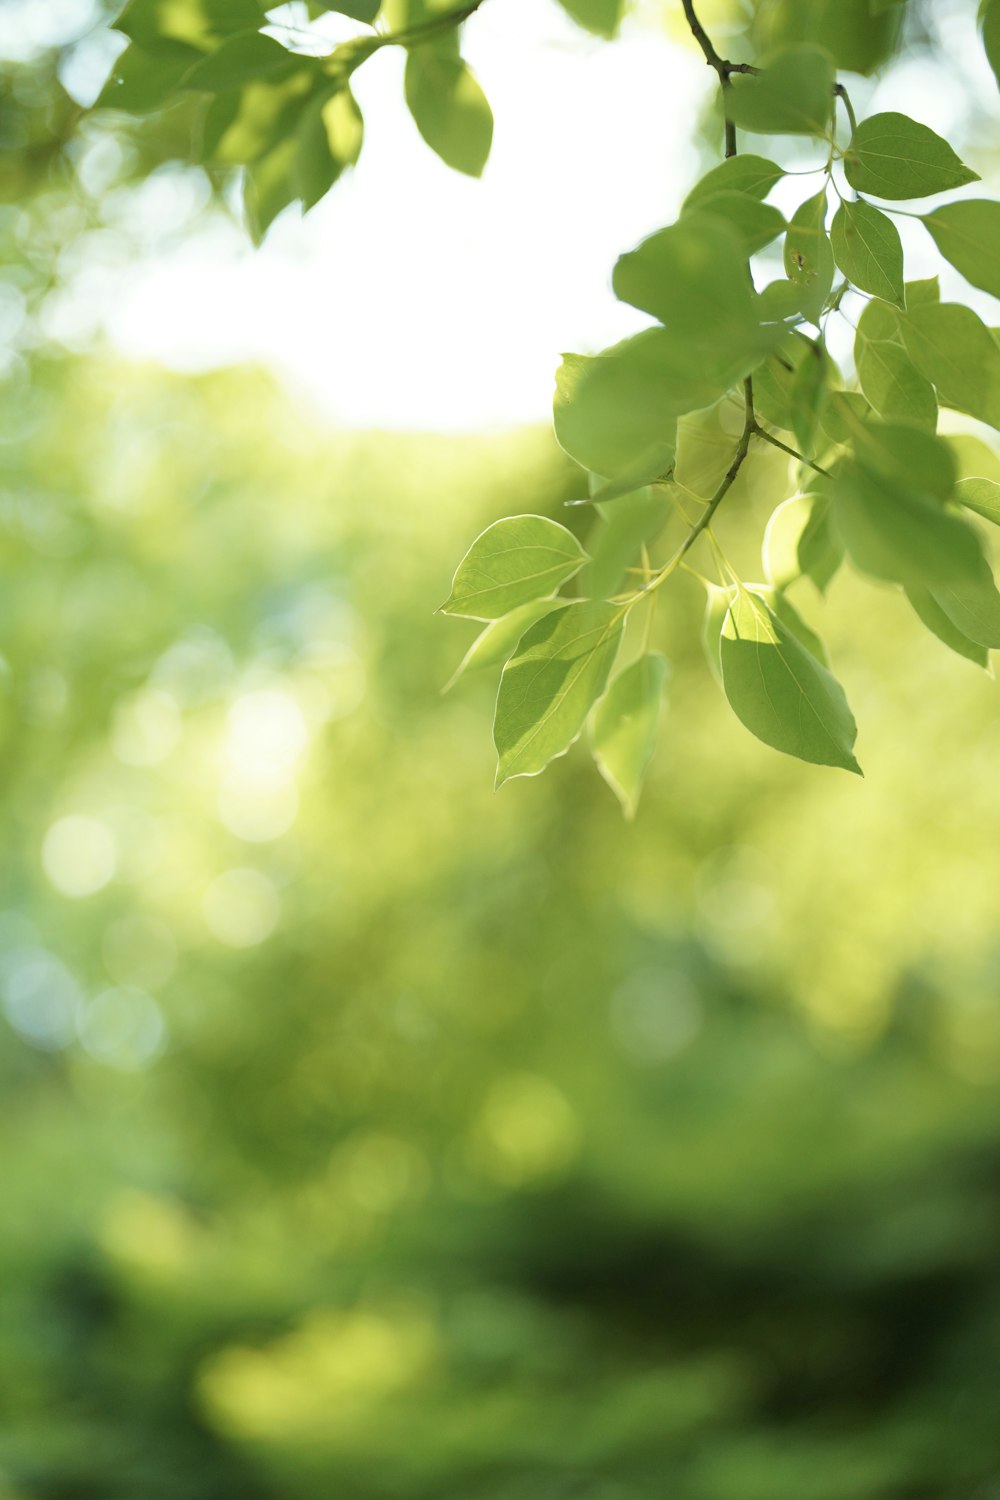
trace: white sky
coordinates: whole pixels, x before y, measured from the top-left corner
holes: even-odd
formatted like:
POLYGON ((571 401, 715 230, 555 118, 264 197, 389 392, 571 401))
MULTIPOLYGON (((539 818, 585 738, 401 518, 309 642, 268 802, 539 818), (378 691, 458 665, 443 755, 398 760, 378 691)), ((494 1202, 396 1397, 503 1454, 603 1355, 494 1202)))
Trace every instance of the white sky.
MULTIPOLYGON (((104 203, 110 223, 118 216, 147 248, 123 264, 113 237, 94 235, 67 246, 61 270, 67 291, 46 309, 50 334, 83 348, 100 328, 121 353, 190 372, 248 360, 270 365, 340 425, 480 431, 549 419, 554 373, 563 350, 597 350, 649 322, 614 299, 609 276, 617 255, 672 219, 697 169, 692 126, 714 78, 693 46, 676 46, 658 29, 629 20, 614 43, 587 36, 552 0, 498 0, 482 8, 464 27, 464 49, 493 106, 496 127, 491 158, 479 182, 450 171, 421 141, 404 105, 401 49, 384 49, 354 75, 367 129, 360 165, 304 219, 287 210, 257 251, 241 227, 215 214, 196 229, 197 179, 169 170, 104 203)), ((862 109, 910 109, 947 137, 975 101, 982 112, 972 134, 992 140, 996 89, 975 35, 975 11, 962 0, 940 0, 939 21, 948 72, 914 56, 893 68, 866 100, 862 83, 855 101, 862 109)), ((71 30, 93 0, 6 0, 0 11, 0 51, 50 44, 62 24, 71 30)), ((92 98, 112 63, 113 36, 99 26, 70 91, 92 98)), ((939 263, 923 230, 901 220, 909 276, 929 274, 939 263)), ((790 177, 776 195, 787 212, 806 194, 808 179, 790 177)), ((365 29, 330 14, 325 25, 334 38, 365 29)), ((969 298, 970 289, 946 267, 942 283, 969 298)), ((835 354, 849 349, 850 328, 836 325, 835 354)))
POLYGON ((118 271, 104 326, 121 352, 190 370, 243 359, 262 359, 304 385, 333 419, 353 425, 446 430, 481 429, 548 418, 555 367, 562 350, 600 347, 648 322, 613 299, 608 280, 617 254, 672 217, 681 191, 696 169, 690 121, 709 79, 699 56, 673 47, 664 36, 636 26, 613 44, 589 37, 566 18, 553 0, 508 0, 484 7, 465 27, 464 50, 491 102, 496 119, 492 156, 481 181, 469 179, 447 169, 420 140, 403 104, 401 52, 386 48, 355 75, 367 125, 360 165, 304 220, 285 214, 257 252, 235 228, 224 225, 181 237, 175 249, 118 271))

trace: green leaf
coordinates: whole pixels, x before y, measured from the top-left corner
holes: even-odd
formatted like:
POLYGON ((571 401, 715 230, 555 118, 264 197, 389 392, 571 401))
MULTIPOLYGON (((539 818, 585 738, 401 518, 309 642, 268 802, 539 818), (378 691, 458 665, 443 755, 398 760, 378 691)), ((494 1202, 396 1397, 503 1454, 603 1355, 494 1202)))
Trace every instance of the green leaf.
MULTIPOLYGON (((932 433, 936 430, 938 411, 937 399, 932 385, 915 367, 901 344, 884 340, 871 340, 863 336, 864 321, 863 317, 858 326, 858 334, 855 345, 855 361, 861 390, 884 421, 907 424, 932 433)), ((870 302, 869 309, 878 305, 870 302)))
POLYGON ((855 437, 859 429, 876 421, 876 413, 861 392, 837 390, 831 392, 821 417, 821 424, 826 435, 835 443, 847 444, 855 437))
POLYGON ((946 141, 929 128, 900 113, 890 112, 871 116, 860 123, 853 136, 844 158, 845 175, 852 188, 890 200, 916 198, 956 188, 978 180, 978 175, 964 165, 946 141))
POLYGON ((594 529, 588 537, 587 549, 592 559, 582 578, 582 588, 590 598, 607 599, 619 592, 624 584, 627 569, 636 563, 641 554, 641 548, 655 539, 662 530, 672 511, 672 503, 667 493, 660 488, 640 490, 622 498, 606 510, 599 510, 594 529))
POLYGON ((362 146, 364 129, 361 113, 349 89, 344 85, 329 97, 316 99, 303 113, 298 128, 298 148, 296 160, 296 189, 307 210, 318 202, 342 174, 357 161, 362 146))
POLYGON ((813 494, 792 496, 776 508, 769 520, 764 534, 762 556, 765 575, 773 588, 780 592, 800 577, 808 575, 822 593, 836 571, 842 556, 842 551, 832 533, 829 524, 829 502, 825 497, 813 494))
POLYGON ((574 20, 586 29, 598 35, 610 38, 616 33, 624 8, 624 0, 559 0, 563 7, 574 20))
POLYGON ((622 636, 625 610, 603 602, 573 603, 541 620, 528 631, 502 672, 494 724, 494 740, 498 752, 497 787, 513 777, 539 774, 551 760, 565 753, 580 733, 593 704, 605 688, 622 636))
POLYGON ((946 442, 928 433, 886 423, 860 423, 851 431, 856 456, 870 472, 915 491, 923 492, 943 502, 950 498, 957 476, 957 467, 953 451, 946 442))
POLYGON ((571 503, 605 504, 633 494, 638 490, 643 489, 654 480, 665 477, 670 469, 674 456, 674 443, 654 445, 645 451, 631 464, 613 479, 596 484, 587 500, 571 503))
POLYGON ((404 81, 406 103, 423 139, 448 166, 470 176, 480 176, 489 156, 493 132, 493 116, 487 100, 469 67, 446 44, 424 44, 409 50, 404 81))
POLYGON ((174 97, 180 85, 180 81, 191 65, 191 59, 198 55, 185 48, 179 55, 167 56, 153 55, 134 42, 120 54, 94 106, 98 110, 113 109, 141 116, 161 109, 174 97))
POLYGON ((800 451, 807 456, 813 453, 821 415, 826 403, 827 389, 827 363, 820 348, 806 345, 806 354, 792 376, 790 388, 790 403, 792 427, 800 451))
POLYGON ((907 352, 918 370, 935 385, 940 403, 1000 428, 1000 350, 990 331, 972 310, 961 304, 918 305, 901 317, 900 324, 907 352))
POLYGON ((732 337, 744 337, 747 329, 756 327, 754 296, 749 278, 741 234, 728 222, 704 209, 683 216, 677 223, 657 232, 617 260, 613 275, 613 288, 618 298, 658 318, 672 333, 696 350, 707 345, 714 349, 732 337))
POLYGON ((976 533, 959 516, 948 511, 935 498, 869 471, 859 462, 847 461, 838 468, 832 487, 836 524, 852 561, 862 571, 875 577, 904 584, 946 584, 975 577, 983 560, 976 533))
POLYGON ((228 39, 213 52, 197 61, 186 73, 182 81, 183 87, 201 91, 219 93, 261 80, 276 80, 300 71, 303 59, 295 56, 273 38, 254 30, 242 32, 228 39))
POLYGON ((701 634, 702 644, 711 673, 721 686, 723 682, 721 659, 721 641, 723 628, 735 591, 732 587, 721 588, 703 579, 707 596, 701 634))
POLYGON ((183 55, 186 49, 204 53, 210 52, 229 36, 260 27, 263 21, 263 8, 253 0, 130 0, 113 24, 148 53, 167 57, 183 55))
POLYGON ((825 227, 827 201, 825 189, 799 205, 792 217, 785 237, 784 266, 789 279, 800 288, 802 310, 812 323, 817 322, 832 288, 834 273, 834 258, 825 227))
POLYGON ((295 200, 297 195, 296 178, 298 143, 293 135, 279 143, 258 161, 246 168, 244 182, 244 205, 248 229, 254 243, 259 245, 271 224, 281 211, 295 200))
MULTIPOLYGON (((794 410, 797 373, 805 362, 815 360, 816 356, 808 343, 800 338, 786 338, 775 352, 762 362, 754 372, 754 393, 755 409, 759 418, 770 425, 792 433, 795 428, 794 410)), ((840 373, 827 351, 822 350, 823 382, 826 387, 840 378, 840 373)), ((807 387, 813 376, 803 374, 802 381, 807 387)))
POLYGON ((980 557, 975 575, 957 582, 933 587, 933 597, 951 621, 972 641, 989 648, 1000 648, 1000 595, 997 591, 991 570, 984 557, 980 557))
POLYGON ((677 369, 675 344, 663 330, 651 329, 596 356, 565 355, 557 376, 553 414, 556 438, 567 453, 585 468, 611 479, 626 474, 633 485, 637 464, 640 472, 645 464, 647 482, 663 471, 660 466, 674 451, 676 439, 676 413, 689 399, 693 406, 708 404, 718 392, 715 384, 693 383, 686 368, 677 369))
POLYGON ((748 257, 760 251, 786 229, 786 222, 780 211, 750 195, 736 191, 719 191, 698 199, 697 209, 725 219, 737 233, 740 239, 743 254, 748 257))
POLYGON ((980 21, 984 50, 997 81, 1000 85, 1000 0, 986 0, 980 10, 980 21))
POLYGON ((441 692, 448 692, 462 676, 469 672, 503 664, 513 653, 522 637, 532 625, 555 609, 566 607, 570 601, 548 598, 523 604, 497 620, 491 621, 475 639, 441 692))
POLYGON ((476 538, 455 572, 451 593, 440 612, 479 620, 497 620, 524 603, 548 597, 582 568, 588 556, 571 531, 544 516, 524 515, 505 518, 492 524, 476 538))
POLYGON ((923 305, 940 303, 940 286, 937 274, 930 277, 907 282, 905 286, 907 308, 923 305))
POLYGON ((758 738, 774 748, 808 762, 836 766, 861 774, 852 752, 857 728, 840 685, 828 671, 795 637, 760 597, 741 588, 729 609, 722 632, 721 661, 725 694, 738 718, 758 738))
POLYGON ((767 159, 751 154, 742 154, 725 160, 702 177, 689 192, 683 203, 684 213, 721 192, 736 192, 759 200, 763 199, 784 175, 784 169, 767 159))
POLYGON ((727 117, 736 125, 746 130, 771 134, 806 134, 824 136, 829 132, 833 101, 834 65, 828 52, 813 46, 788 47, 773 55, 768 65, 756 76, 735 75, 723 96, 727 117))
POLYGON ((989 668, 989 652, 985 647, 972 640, 959 629, 940 606, 930 590, 913 585, 905 589, 907 598, 918 617, 935 636, 953 651, 984 668, 989 668))
POLYGON ((940 206, 921 220, 934 239, 942 255, 974 286, 1000 297, 1000 202, 981 199, 968 199, 940 206))
POLYGON ((381 0, 313 0, 323 10, 336 12, 365 23, 370 24, 376 19, 381 5, 381 0))
POLYGON ((891 220, 863 200, 852 202, 846 200, 841 202, 831 225, 830 240, 835 261, 846 277, 856 286, 902 308, 904 304, 903 252, 899 234, 891 220))
POLYGON ((663 703, 663 692, 669 672, 667 660, 659 653, 647 653, 634 662, 614 679, 594 710, 591 726, 591 745, 598 769, 621 803, 626 818, 633 818, 637 808, 644 776, 654 750, 663 703))
POLYGON ((978 477, 969 477, 958 481, 954 489, 954 499, 996 525, 1000 525, 1000 483, 986 478, 978 477))

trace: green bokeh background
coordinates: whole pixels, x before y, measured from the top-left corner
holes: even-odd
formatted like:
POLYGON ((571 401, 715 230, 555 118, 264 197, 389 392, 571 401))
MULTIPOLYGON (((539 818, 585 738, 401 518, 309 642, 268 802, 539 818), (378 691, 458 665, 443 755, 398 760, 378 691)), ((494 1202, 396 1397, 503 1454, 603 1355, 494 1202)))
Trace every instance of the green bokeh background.
MULTIPOLYGON (((0 1498, 15 1500, 993 1500, 1000 1495, 1000 943, 1000 733, 995 683, 925 634, 897 594, 839 574, 825 603, 804 583, 795 601, 822 631, 859 721, 865 781, 785 760, 750 738, 729 713, 701 655, 701 585, 685 576, 663 593, 654 638, 673 664, 667 714, 639 819, 629 826, 580 745, 542 777, 492 791, 490 672, 440 691, 475 631, 436 615, 457 556, 497 514, 530 508, 588 530, 576 475, 544 431, 474 439, 330 433, 305 405, 253 370, 185 378, 27 336, 3 375, 0 445, 0 1003, 0 1498)), ((8 280, 35 317, 58 282, 58 249, 101 216, 75 178, 50 59, 15 71, 11 113, 24 126, 0 212, 8 280)), ((750 464, 720 529, 728 551, 754 577, 779 455, 750 464)), ((170 121, 127 138, 126 176, 171 153, 170 121)))

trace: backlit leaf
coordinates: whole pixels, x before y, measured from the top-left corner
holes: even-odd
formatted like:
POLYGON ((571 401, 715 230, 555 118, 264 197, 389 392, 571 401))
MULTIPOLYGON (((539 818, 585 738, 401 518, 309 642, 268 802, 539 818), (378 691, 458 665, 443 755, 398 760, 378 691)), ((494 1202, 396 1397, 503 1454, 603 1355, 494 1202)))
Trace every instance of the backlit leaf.
POLYGON ((973 529, 931 496, 874 473, 850 460, 839 468, 831 488, 834 502, 836 524, 850 557, 860 570, 881 579, 907 584, 935 584, 975 578, 982 563, 981 547, 973 529))
POLYGON ((989 564, 981 556, 975 575, 954 583, 936 586, 932 590, 934 598, 954 624, 972 641, 990 648, 1000 647, 1000 599, 989 564))
POLYGON ((844 164, 847 180, 856 190, 871 193, 884 199, 899 200, 920 197, 959 187, 977 180, 979 176, 963 164, 947 142, 928 127, 901 113, 888 112, 874 115, 860 122, 845 155, 844 164))
POLYGON ((944 205, 924 216, 922 221, 934 239, 942 255, 973 285, 1000 297, 1000 202, 981 199, 968 199, 944 205))
POLYGON ((800 288, 802 310, 813 323, 817 322, 831 290, 834 276, 834 258, 825 226, 827 203, 825 191, 821 191, 798 207, 791 219, 785 239, 784 266, 789 279, 800 288))
POLYGON ((630 819, 635 815, 645 773, 654 750, 663 704, 663 692, 668 674, 668 665, 662 654, 647 653, 634 662, 615 678, 595 707, 591 724, 591 745, 598 769, 621 803, 625 816, 630 819))
POLYGON ((494 740, 498 752, 497 787, 513 777, 539 774, 552 759, 564 754, 580 734, 592 706, 605 689, 621 639, 625 611, 620 607, 601 602, 574 603, 543 618, 527 632, 502 673, 494 723, 494 740))
POLYGON ((1000 428, 1000 349, 990 331, 971 309, 959 304, 918 305, 901 317, 900 324, 907 352, 919 371, 934 384, 941 403, 1000 428))
POLYGON ((839 683, 796 638, 759 596, 740 588, 729 609, 722 632, 721 661, 725 693, 738 718, 755 736, 774 748, 808 762, 840 767, 861 774, 852 752, 857 728, 839 683))
POLYGON ((497 620, 524 603, 552 596, 560 586, 580 570, 588 557, 571 531, 543 516, 525 515, 500 519, 480 534, 457 567, 450 596, 440 609, 446 614, 484 620, 497 620))
POLYGON ((783 169, 767 159, 748 153, 728 158, 704 175, 689 192, 682 207, 687 211, 720 192, 735 192, 762 200, 785 174, 783 169))
POLYGON ((427 43, 411 49, 408 54, 404 79, 406 103, 423 139, 447 165, 468 175, 480 176, 488 158, 493 135, 493 118, 489 104, 470 69, 448 46, 427 43))
POLYGON ((947 615, 930 590, 912 584, 904 592, 918 617, 935 636, 953 651, 986 669, 989 665, 989 650, 965 635, 947 615))
POLYGON ((475 639, 442 691, 448 692, 461 677, 471 671, 483 669, 503 663, 512 655, 522 637, 533 624, 555 609, 565 607, 568 601, 549 598, 529 602, 516 608, 498 620, 491 621, 475 639))
POLYGON ((776 54, 758 76, 735 76, 725 93, 724 104, 728 117, 738 126, 746 130, 771 134, 801 133, 822 136, 828 133, 832 113, 834 72, 832 57, 824 49, 805 45, 786 49, 776 54))
POLYGON ((863 200, 852 202, 844 200, 839 206, 830 228, 830 238, 833 254, 839 268, 855 286, 900 307, 904 306, 903 271, 903 252, 899 234, 891 220, 863 200))
POLYGON ((981 477, 970 477, 958 481, 954 489, 954 498, 963 505, 995 524, 1000 525, 1000 485, 997 481, 981 477))

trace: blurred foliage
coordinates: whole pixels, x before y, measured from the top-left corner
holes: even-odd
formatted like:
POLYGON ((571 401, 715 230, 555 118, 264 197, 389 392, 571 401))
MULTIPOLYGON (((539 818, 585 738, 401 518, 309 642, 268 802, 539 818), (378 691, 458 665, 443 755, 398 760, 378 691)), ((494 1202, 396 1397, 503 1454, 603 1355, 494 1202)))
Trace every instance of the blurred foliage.
MULTIPOLYGON (((325 438, 262 378, 235 374, 195 380, 49 357, 6 388, 3 463, 5 586, 3 1042, 3 1493, 12 1497, 601 1497, 933 1497, 988 1493, 997 1480, 1000 1022, 996 1013, 997 731, 989 683, 942 648, 931 658, 894 596, 882 595, 878 660, 843 653, 859 587, 843 577, 830 589, 845 678, 866 703, 872 784, 780 764, 730 722, 702 666, 688 598, 663 615, 661 644, 674 663, 667 734, 640 823, 625 832, 612 796, 574 752, 560 776, 489 794, 479 723, 493 674, 471 675, 441 699, 461 628, 429 613, 448 585, 443 561, 508 494, 530 490, 556 516, 575 482, 546 439, 325 438)), ((760 497, 746 481, 729 543, 751 546, 760 497)))
MULTIPOLYGON (((999 946, 1000 744, 994 684, 927 638, 898 597, 839 575, 823 608, 838 669, 863 715, 866 784, 777 759, 733 723, 700 657, 697 584, 682 577, 655 630, 673 666, 665 731, 638 825, 623 828, 615 799, 575 750, 552 776, 491 793, 482 727, 496 675, 472 674, 439 695, 474 630, 431 614, 448 593, 449 563, 514 494, 561 521, 580 481, 541 434, 467 440, 324 434, 308 412, 252 371, 185 379, 63 349, 95 263, 107 274, 149 234, 132 182, 173 150, 170 119, 69 130, 72 41, 10 65, 4 96, 5 179, 0 489, 1 1085, 0 1497, 11 1500, 736 1500, 990 1500, 1000 1492, 999 946), (861 608, 872 623, 861 648, 850 625, 861 608)), ((725 546, 753 573, 777 455, 761 455, 734 488, 725 546)))

